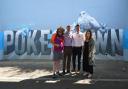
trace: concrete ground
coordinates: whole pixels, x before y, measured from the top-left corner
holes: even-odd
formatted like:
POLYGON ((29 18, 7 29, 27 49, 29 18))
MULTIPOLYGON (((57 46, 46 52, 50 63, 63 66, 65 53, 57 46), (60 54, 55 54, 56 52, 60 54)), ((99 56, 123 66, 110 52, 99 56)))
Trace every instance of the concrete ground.
POLYGON ((115 60, 96 60, 96 65, 94 68, 94 75, 92 79, 88 79, 84 76, 82 74, 78 74, 72 73, 72 74, 59 77, 56 79, 52 79, 52 61, 48 60, 15 60, 13 61, 0 61, 0 89, 41 89, 52 89, 50 88, 57 89, 79 89, 77 88, 82 89, 86 88, 91 89, 100 89, 98 88, 105 89, 112 89, 114 88, 119 89, 128 88, 128 63, 127 61, 115 60))

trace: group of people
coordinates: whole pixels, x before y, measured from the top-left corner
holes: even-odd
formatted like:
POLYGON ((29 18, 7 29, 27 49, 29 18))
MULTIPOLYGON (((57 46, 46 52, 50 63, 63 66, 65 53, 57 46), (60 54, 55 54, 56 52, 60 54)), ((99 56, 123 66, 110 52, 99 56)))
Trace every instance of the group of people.
POLYGON ((83 72, 82 73, 83 75, 89 77, 87 78, 91 78, 93 74, 94 57, 95 49, 95 42, 92 36, 92 34, 91 30, 88 30, 84 33, 83 34, 80 30, 80 26, 78 23, 75 27, 75 32, 73 32, 71 31, 71 27, 69 24, 66 28, 66 32, 65 29, 61 27, 57 28, 57 29, 56 33, 53 34, 50 41, 53 45, 53 78, 55 78, 59 75, 61 76, 71 72, 80 73, 81 69, 81 62, 83 69, 82 67, 83 72), (61 67, 61 60, 63 65, 62 67, 63 71, 64 72, 60 73, 61 67), (71 65, 71 60, 72 62, 72 68, 71 65), (81 58, 82 57, 84 58, 81 58))

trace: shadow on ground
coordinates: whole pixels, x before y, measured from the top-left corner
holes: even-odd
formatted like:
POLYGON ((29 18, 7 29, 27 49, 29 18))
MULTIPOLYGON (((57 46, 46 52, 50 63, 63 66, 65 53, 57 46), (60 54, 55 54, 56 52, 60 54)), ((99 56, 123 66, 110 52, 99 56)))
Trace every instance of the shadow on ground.
MULTIPOLYGON (((48 71, 49 71, 50 75, 41 75, 37 77, 23 80, 18 82, 0 82, 0 89, 86 89, 84 88, 93 89, 123 89, 128 88, 128 81, 103 81, 105 80, 97 81, 94 80, 98 79, 128 79, 128 62, 122 61, 102 61, 98 60, 96 61, 96 65, 94 68, 95 72, 94 73, 93 79, 88 79, 85 77, 81 75, 77 74, 73 74, 59 77, 56 79, 52 79, 51 70, 52 72, 52 66, 51 62, 15 62, 1 62, 0 64, 0 68, 11 67, 12 67, 17 69, 18 67, 20 73, 26 74, 25 73, 29 76, 28 74, 33 72, 37 70, 38 70, 38 72, 34 72, 38 74, 36 74, 32 76, 38 75, 39 72, 41 74, 46 72, 45 71, 48 71), (44 71, 42 71, 42 70, 46 70, 44 71)), ((19 77, 26 77, 23 75, 19 77)), ((10 71, 6 71, 6 73, 8 72, 10 71)), ((2 77, 2 74, 1 75, 2 77)), ((4 77, 4 74, 3 75, 4 77)))

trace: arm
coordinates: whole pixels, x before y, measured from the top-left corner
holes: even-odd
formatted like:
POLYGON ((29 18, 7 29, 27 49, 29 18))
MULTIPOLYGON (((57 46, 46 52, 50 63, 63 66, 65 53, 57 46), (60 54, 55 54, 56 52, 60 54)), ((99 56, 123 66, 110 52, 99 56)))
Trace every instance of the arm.
POLYGON ((95 52, 95 42, 92 38, 89 44, 90 48, 89 46, 89 57, 93 57, 95 52))
POLYGON ((94 55, 95 51, 95 41, 92 39, 90 43, 89 56, 89 64, 91 65, 95 65, 95 59, 94 61, 95 57, 95 53, 94 55))
POLYGON ((50 43, 55 46, 60 46, 54 42, 54 41, 56 34, 53 34, 50 40, 50 43))

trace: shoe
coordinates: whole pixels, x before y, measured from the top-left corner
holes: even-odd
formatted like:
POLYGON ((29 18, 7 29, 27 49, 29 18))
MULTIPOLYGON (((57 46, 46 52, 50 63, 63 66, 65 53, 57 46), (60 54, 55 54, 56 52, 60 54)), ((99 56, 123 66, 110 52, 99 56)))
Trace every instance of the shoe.
POLYGON ((76 72, 75 69, 72 69, 72 72, 76 72))
POLYGON ((92 74, 90 74, 86 77, 91 78, 92 78, 92 74))
POLYGON ((79 74, 80 72, 80 70, 77 70, 76 73, 79 74))
POLYGON ((84 71, 83 76, 88 76, 90 74, 86 72, 85 73, 84 71))
POLYGON ((54 79, 57 78, 56 74, 53 74, 52 78, 54 79))
POLYGON ((68 71, 67 70, 66 75, 70 75, 71 73, 72 72, 68 71))
POLYGON ((68 74, 72 72, 68 71, 66 73, 68 74))
POLYGON ((64 71, 61 73, 64 75, 67 73, 64 71))
POLYGON ((59 73, 58 71, 56 74, 60 76, 63 76, 63 74, 59 73))

